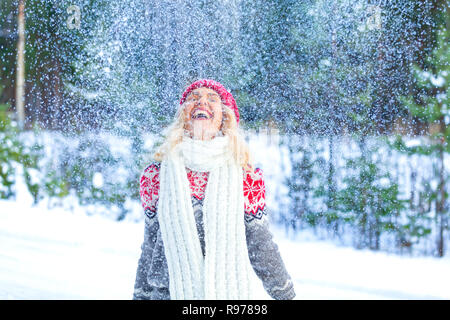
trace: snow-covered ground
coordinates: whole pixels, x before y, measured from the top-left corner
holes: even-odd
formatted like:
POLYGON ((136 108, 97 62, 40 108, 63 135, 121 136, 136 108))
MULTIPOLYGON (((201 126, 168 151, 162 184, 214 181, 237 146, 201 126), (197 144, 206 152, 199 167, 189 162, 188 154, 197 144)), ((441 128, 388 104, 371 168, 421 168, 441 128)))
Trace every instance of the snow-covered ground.
MULTIPOLYGON (((0 200, 0 299, 131 299, 144 228, 142 219, 137 222, 136 217, 142 214, 137 200, 137 207, 124 221, 118 222, 104 216, 104 209, 95 206, 81 207, 68 197, 61 202, 62 207, 50 207, 46 198, 34 207, 22 180, 18 179, 16 200, 0 200)), ((319 240, 306 230, 294 236, 286 237, 283 230, 273 225, 274 240, 278 245, 287 268, 295 283, 296 299, 450 299, 450 255, 444 258, 399 256, 382 252, 375 252, 339 246, 329 242, 319 240)), ((285 149, 278 147, 278 141, 269 142, 261 135, 250 140, 249 144, 254 154, 258 166, 262 167, 265 173, 268 206, 276 210, 269 211, 269 216, 274 216, 286 190, 282 188, 285 171, 289 171, 289 165, 284 163, 287 158, 285 149), (269 148, 279 148, 269 153, 269 148)))
MULTIPOLYGON (((30 199, 19 198, 14 201, 0 201, 0 299, 131 299, 140 247, 143 236, 143 222, 122 221, 116 222, 99 215, 88 216, 80 207, 72 211, 62 208, 48 209, 44 202, 35 207, 30 206, 30 199)), ((301 233, 295 238, 287 238, 281 230, 273 227, 274 238, 278 245, 288 270, 295 282, 296 299, 450 299, 450 258, 402 257, 379 252, 363 251, 337 246, 329 242, 318 241, 308 232, 301 233)))

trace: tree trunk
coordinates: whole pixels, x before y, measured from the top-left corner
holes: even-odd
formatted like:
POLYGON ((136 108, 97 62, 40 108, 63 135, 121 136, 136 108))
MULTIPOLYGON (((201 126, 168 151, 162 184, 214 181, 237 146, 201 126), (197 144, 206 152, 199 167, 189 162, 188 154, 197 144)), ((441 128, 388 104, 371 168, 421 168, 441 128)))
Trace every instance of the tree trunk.
POLYGON ((16 77, 16 107, 18 123, 20 129, 23 129, 25 124, 25 111, 24 107, 25 99, 25 15, 24 11, 25 7, 25 0, 18 0, 18 31, 17 54, 16 77))
POLYGON ((445 125, 443 117, 440 120, 440 130, 443 134, 439 142, 439 166, 440 164, 439 173, 439 179, 438 196, 436 200, 436 212, 438 224, 438 256, 443 258, 445 249, 444 246, 444 229, 446 226, 446 219, 445 204, 446 200, 445 189, 445 173, 444 154, 445 142, 444 137, 445 129, 445 125))
POLYGON ((379 217, 377 217, 376 220, 375 241, 375 250, 379 250, 380 248, 380 241, 381 233, 380 229, 381 227, 381 223, 379 217))
POLYGON ((410 210, 414 210, 416 207, 420 208, 420 202, 417 207, 415 204, 415 189, 417 173, 413 167, 411 165, 411 173, 410 177, 411 181, 410 202, 410 210))
MULTIPOLYGON (((327 207, 328 211, 332 211, 335 212, 336 208, 336 188, 335 177, 336 171, 334 165, 334 138, 332 134, 328 137, 329 143, 329 151, 328 174, 327 180, 328 188, 327 203, 327 207)), ((336 236, 341 236, 338 234, 339 226, 339 218, 333 222, 332 229, 336 236)))

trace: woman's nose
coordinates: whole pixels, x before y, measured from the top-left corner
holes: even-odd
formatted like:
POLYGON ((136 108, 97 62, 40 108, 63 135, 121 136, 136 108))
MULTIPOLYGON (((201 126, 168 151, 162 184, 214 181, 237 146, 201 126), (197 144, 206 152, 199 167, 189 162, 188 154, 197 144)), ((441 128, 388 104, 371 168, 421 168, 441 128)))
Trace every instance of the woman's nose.
POLYGON ((206 96, 202 96, 198 101, 199 105, 206 105, 207 103, 207 98, 206 96))

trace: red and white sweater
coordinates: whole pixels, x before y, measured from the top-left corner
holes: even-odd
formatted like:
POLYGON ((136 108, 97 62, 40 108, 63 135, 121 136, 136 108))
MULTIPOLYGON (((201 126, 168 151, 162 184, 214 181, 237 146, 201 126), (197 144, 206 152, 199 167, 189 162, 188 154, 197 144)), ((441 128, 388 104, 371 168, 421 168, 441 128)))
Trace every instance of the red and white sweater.
MULTIPOLYGON (((293 284, 280 255, 269 228, 266 211, 265 194, 265 187, 262 170, 256 169, 253 174, 245 174, 243 180, 245 229, 248 252, 251 264, 256 274, 261 280, 265 290, 273 299, 293 299, 295 295, 293 284)), ((170 299, 168 267, 158 219, 156 220, 160 187, 159 183, 160 163, 154 162, 145 169, 140 181, 140 193, 142 205, 146 214, 144 240, 141 247, 142 252, 138 264, 134 289, 133 298, 137 300, 146 299, 156 300, 161 299, 170 299)), ((200 240, 203 253, 205 247, 202 209, 205 190, 208 180, 208 173, 196 172, 186 169, 191 191, 191 197, 200 240)))
MULTIPOLYGON (((265 187, 262 169, 256 168, 253 174, 245 173, 243 182, 244 198, 244 210, 246 221, 254 218, 261 219, 265 211, 265 187)), ((145 169, 140 181, 140 195, 145 214, 150 218, 155 217, 157 210, 157 206, 159 195, 159 181, 160 163, 154 163, 151 164, 145 169)), ((196 172, 186 168, 188 180, 189 181, 193 203, 204 200, 206 186, 208 181, 209 172, 196 172)))

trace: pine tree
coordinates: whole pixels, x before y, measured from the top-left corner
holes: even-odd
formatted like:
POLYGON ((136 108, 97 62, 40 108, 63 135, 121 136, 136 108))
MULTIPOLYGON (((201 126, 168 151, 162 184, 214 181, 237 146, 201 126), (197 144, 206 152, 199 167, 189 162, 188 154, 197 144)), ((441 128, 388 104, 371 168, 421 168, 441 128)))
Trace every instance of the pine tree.
POLYGON ((290 176, 286 180, 286 184, 289 190, 288 195, 290 202, 290 206, 286 216, 283 217, 286 227, 291 227, 295 233, 302 222, 306 222, 311 227, 316 228, 319 224, 321 215, 316 212, 313 205, 314 199, 313 195, 314 187, 314 181, 318 175, 317 171, 319 164, 324 162, 322 158, 317 156, 319 147, 315 146, 316 142, 312 140, 313 138, 305 136, 293 136, 289 138, 288 145, 291 165, 292 165, 290 176))
MULTIPOLYGON (((5 104, 0 104, 0 199, 7 199, 16 196, 15 186, 18 172, 22 173, 26 184, 29 191, 33 197, 36 204, 40 195, 40 187, 38 181, 35 181, 35 177, 38 173, 38 168, 39 162, 42 156, 41 150, 42 146, 35 142, 29 141, 26 144, 20 136, 21 130, 19 130, 18 123, 12 117, 10 111, 8 113, 9 105, 5 104)), ((3 89, 0 85, 0 95, 3 89)))
POLYGON ((322 157, 317 160, 318 170, 317 176, 319 183, 313 190, 313 195, 315 199, 321 201, 324 205, 324 209, 317 209, 321 207, 315 208, 316 214, 322 219, 321 224, 326 227, 329 231, 331 230, 333 236, 341 237, 341 227, 343 226, 342 216, 337 207, 337 183, 336 179, 337 172, 335 162, 335 145, 338 140, 332 134, 328 138, 328 160, 322 157))
POLYGON ((359 155, 353 158, 346 159, 346 167, 347 173, 343 180, 345 187, 341 189, 337 192, 337 207, 341 214, 341 219, 350 224, 351 227, 356 229, 356 244, 357 248, 369 248, 375 250, 380 250, 380 241, 382 233, 395 231, 395 226, 392 222, 393 218, 400 215, 405 207, 405 201, 400 199, 399 194, 399 188, 397 183, 392 182, 391 176, 388 170, 382 168, 382 158, 377 154, 379 150, 378 141, 371 145, 368 144, 364 135, 359 135, 357 139, 359 151, 359 155))
POLYGON ((449 32, 445 24, 437 30, 437 39, 434 50, 426 59, 427 67, 421 68, 415 63, 412 69, 418 86, 421 90, 418 96, 400 97, 401 101, 412 116, 416 117, 428 125, 429 129, 429 134, 421 140, 421 144, 414 146, 407 146, 405 139, 398 137, 393 145, 398 149, 411 154, 417 154, 429 156, 435 164, 434 178, 437 182, 437 187, 428 195, 435 201, 435 221, 437 232, 437 256, 442 257, 445 253, 445 233, 448 229, 449 210, 447 185, 449 178, 445 165, 444 155, 450 153, 450 147, 449 143, 450 135, 449 87, 450 63, 449 32))

